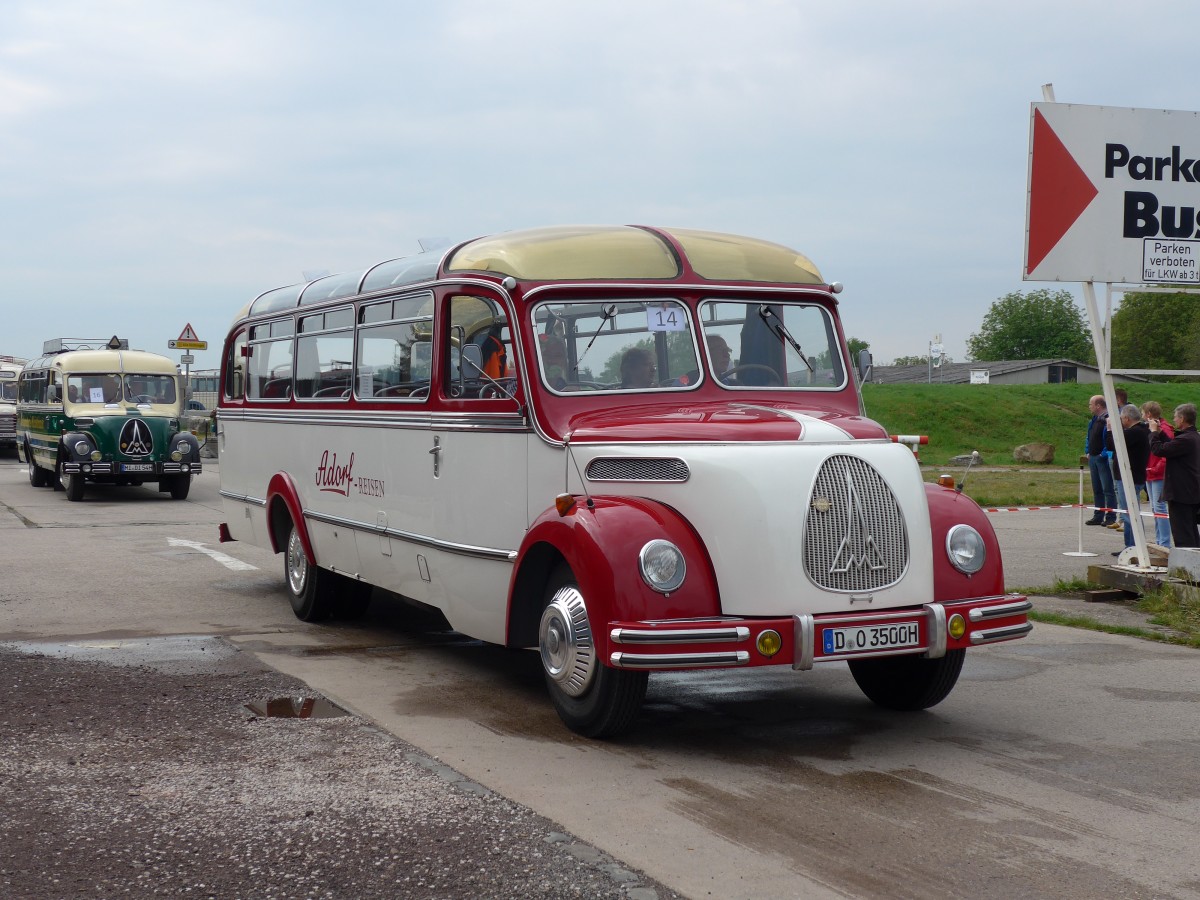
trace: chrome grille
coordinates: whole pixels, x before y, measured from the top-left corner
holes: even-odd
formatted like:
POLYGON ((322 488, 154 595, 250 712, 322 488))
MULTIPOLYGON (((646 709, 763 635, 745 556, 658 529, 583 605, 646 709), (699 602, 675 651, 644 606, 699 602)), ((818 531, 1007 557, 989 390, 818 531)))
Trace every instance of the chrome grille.
POLYGON ((594 481, 680 482, 687 481, 690 475, 689 467, 682 459, 674 458, 596 458, 589 462, 586 469, 587 479, 594 481))
POLYGON ((15 414, 0 414, 0 438, 5 438, 10 439, 15 438, 16 432, 15 424, 16 420, 15 414))
POLYGON ((904 519, 896 498, 879 472, 868 463, 856 457, 836 455, 826 460, 816 477, 806 516, 804 535, 804 564, 809 578, 822 588, 842 592, 867 592, 884 588, 899 581, 907 567, 909 550, 904 519))

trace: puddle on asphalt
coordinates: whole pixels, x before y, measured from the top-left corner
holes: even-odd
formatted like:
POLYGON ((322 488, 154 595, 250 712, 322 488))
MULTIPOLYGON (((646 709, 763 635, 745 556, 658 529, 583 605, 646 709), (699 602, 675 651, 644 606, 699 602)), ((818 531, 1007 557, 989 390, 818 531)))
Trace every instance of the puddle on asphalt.
POLYGON ((347 711, 328 700, 323 698, 299 697, 282 697, 246 704, 246 708, 257 716, 267 718, 294 718, 307 719, 344 717, 350 715, 347 711))

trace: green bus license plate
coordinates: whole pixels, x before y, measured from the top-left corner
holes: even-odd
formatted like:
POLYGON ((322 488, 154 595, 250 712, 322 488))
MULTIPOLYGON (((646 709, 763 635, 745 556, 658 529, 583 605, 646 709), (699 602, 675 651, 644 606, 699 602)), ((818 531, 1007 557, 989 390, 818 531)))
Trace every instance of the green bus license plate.
POLYGON ((920 646, 919 625, 914 622, 874 625, 846 628, 828 628, 822 630, 823 650, 825 654, 856 653, 899 648, 920 646))
POLYGON ((153 463, 122 463, 120 466, 120 472, 153 472, 155 467, 153 463))

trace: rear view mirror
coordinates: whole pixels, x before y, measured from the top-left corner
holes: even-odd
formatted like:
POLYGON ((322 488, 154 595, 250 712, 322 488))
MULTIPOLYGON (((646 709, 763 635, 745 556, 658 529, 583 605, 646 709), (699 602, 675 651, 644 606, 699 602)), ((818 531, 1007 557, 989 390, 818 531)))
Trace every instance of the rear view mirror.
POLYGON ((61 386, 57 384, 52 384, 48 386, 48 395, 47 402, 52 403, 58 403, 62 401, 61 392, 61 386))

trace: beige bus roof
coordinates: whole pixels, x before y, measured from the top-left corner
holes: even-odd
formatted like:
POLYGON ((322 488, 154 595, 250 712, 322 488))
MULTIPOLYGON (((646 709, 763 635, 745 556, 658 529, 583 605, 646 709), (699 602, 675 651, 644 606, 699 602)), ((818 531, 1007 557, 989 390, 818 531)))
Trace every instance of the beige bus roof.
MULTIPOLYGON (((671 279, 682 275, 679 261, 670 245, 652 231, 630 226, 557 226, 504 233, 469 242, 453 253, 446 263, 446 271, 487 271, 532 281, 614 279, 671 279)), ((817 267, 807 257, 781 245, 749 237, 689 229, 662 228, 678 242, 696 274, 707 280, 813 284, 824 284, 817 267)))
POLYGON ((148 374, 177 374, 176 364, 168 358, 151 352, 132 350, 80 350, 51 355, 36 361, 32 366, 50 366, 65 372, 94 372, 103 373, 124 372, 148 374))

